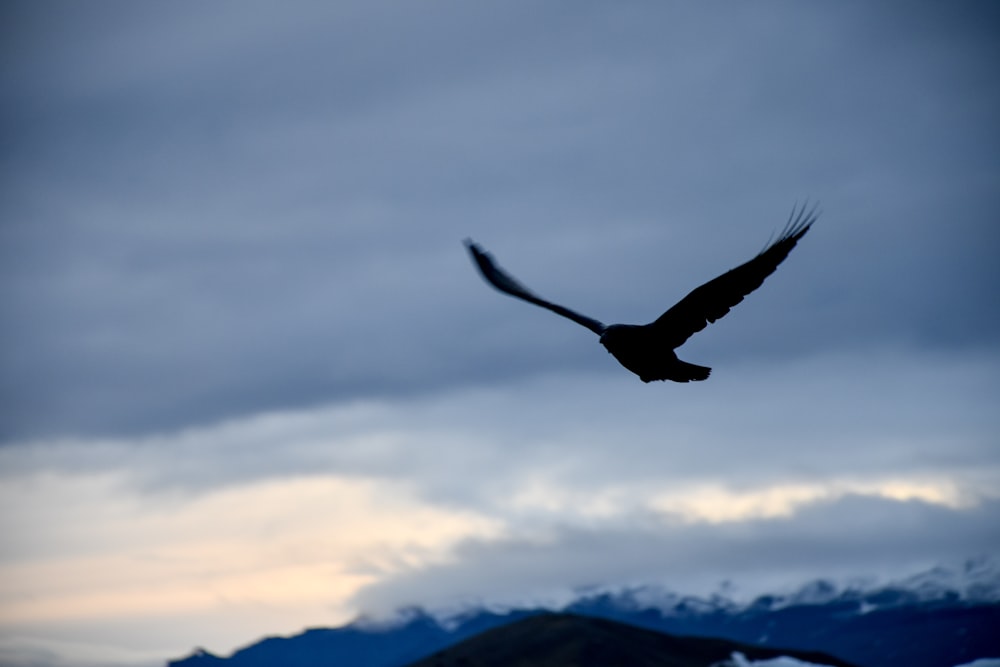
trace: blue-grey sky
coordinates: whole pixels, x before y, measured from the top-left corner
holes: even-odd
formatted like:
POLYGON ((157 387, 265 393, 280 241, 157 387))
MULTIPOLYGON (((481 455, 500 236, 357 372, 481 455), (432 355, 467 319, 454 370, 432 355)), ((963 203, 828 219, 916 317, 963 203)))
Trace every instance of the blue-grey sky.
POLYGON ((285 633, 415 603, 442 606, 560 599, 580 586, 652 583, 692 593, 790 586, 813 577, 894 577, 934 564, 1000 551, 1000 416, 1000 262, 1000 12, 990 3, 365 2, 6 2, 0 10, 0 493, 0 660, 13 665, 156 664, 200 644, 222 654, 265 633, 285 633), (704 384, 643 384, 617 364, 586 329, 490 289, 477 275, 460 242, 472 236, 535 292, 606 322, 649 322, 697 285, 752 257, 806 198, 823 206, 819 222, 760 290, 681 348, 680 357, 715 369, 704 384))

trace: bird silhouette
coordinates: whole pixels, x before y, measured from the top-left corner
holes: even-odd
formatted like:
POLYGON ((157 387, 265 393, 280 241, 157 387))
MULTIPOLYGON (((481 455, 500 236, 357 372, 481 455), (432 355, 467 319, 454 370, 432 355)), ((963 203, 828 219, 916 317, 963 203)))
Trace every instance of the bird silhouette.
POLYGON ((600 336, 600 342, 624 367, 637 375, 644 382, 668 380, 679 382, 701 381, 709 377, 712 368, 693 364, 680 360, 674 351, 693 335, 725 315, 746 296, 758 288, 788 255, 819 216, 814 205, 807 213, 805 204, 800 208, 794 207, 782 231, 773 243, 769 242, 756 257, 695 289, 654 321, 645 325, 617 324, 607 325, 562 306, 538 297, 499 267, 490 255, 469 238, 464 242, 484 278, 498 290, 554 312, 576 322, 600 336))

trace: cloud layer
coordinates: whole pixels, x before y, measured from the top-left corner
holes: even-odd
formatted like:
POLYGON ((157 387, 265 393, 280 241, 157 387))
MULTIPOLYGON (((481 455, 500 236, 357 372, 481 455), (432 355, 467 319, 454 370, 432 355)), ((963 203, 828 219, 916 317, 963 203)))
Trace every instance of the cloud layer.
POLYGON ((265 414, 202 428, 144 438, 39 442, 0 449, 4 505, 24 508, 3 515, 2 575, 8 631, 78 625, 111 643, 118 631, 101 630, 99 621, 126 618, 157 647, 185 640, 223 651, 264 633, 294 632, 303 625, 336 624, 358 613, 386 614, 409 603, 447 609, 466 604, 558 603, 583 586, 653 582, 684 593, 706 594, 721 589, 744 596, 803 583, 814 577, 897 576, 1000 548, 996 521, 1000 472, 990 434, 998 426, 987 405, 996 392, 997 360, 983 357, 910 367, 903 354, 882 353, 854 359, 817 359, 766 365, 737 365, 706 394, 678 389, 654 397, 638 384, 601 375, 544 378, 501 388, 265 414), (851 382, 850 367, 872 368, 863 387, 851 382), (227 620, 205 627, 207 617, 227 620), (912 404, 935 407, 914 413, 912 404))
POLYGON ((753 8, 729 8, 727 15, 667 8, 533 7, 511 3, 489 9, 444 3, 434 12, 408 17, 375 2, 371 7, 293 9, 178 6, 146 13, 124 4, 109 14, 11 12, 24 23, 24 36, 12 43, 3 96, 9 141, 3 183, 3 427, 6 441, 44 435, 144 433, 305 404, 461 387, 560 371, 605 369, 585 335, 517 304, 499 301, 472 277, 458 241, 473 235, 535 289, 607 321, 650 321, 693 287, 750 257, 781 224, 792 201, 818 197, 827 214, 764 290, 691 347, 715 360, 899 341, 923 347, 992 346, 997 338, 996 249, 995 129, 994 47, 983 31, 994 17, 922 8, 904 13, 849 3, 833 8, 791 8, 771 18, 753 8))

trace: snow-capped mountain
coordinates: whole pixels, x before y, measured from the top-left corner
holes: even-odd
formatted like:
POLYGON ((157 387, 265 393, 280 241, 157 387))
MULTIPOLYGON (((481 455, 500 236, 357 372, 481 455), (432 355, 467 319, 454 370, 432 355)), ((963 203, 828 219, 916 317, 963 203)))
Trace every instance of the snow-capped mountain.
POLYGON ((815 580, 793 589, 756 596, 742 601, 724 591, 705 597, 679 595, 662 586, 608 587, 592 588, 578 595, 578 600, 606 596, 614 598, 621 607, 637 609, 658 609, 666 615, 708 614, 722 612, 733 614, 749 611, 776 611, 786 607, 821 605, 836 603, 855 603, 860 613, 907 604, 954 602, 982 604, 1000 603, 1000 559, 980 555, 952 566, 940 566, 898 579, 886 581, 871 577, 860 577, 839 581, 828 579, 815 580))

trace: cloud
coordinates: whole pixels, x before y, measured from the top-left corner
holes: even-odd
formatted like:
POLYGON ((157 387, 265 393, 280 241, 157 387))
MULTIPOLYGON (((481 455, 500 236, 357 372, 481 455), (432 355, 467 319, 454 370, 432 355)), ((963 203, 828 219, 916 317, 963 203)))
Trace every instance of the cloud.
POLYGON ((387 400, 362 400, 306 409, 282 411, 139 438, 35 440, 0 450, 4 476, 88 471, 124 473, 138 488, 195 491, 289 476, 327 474, 369 477, 406 482, 441 501, 452 496, 459 505, 490 505, 507 494, 501 489, 534 476, 547 489, 593 490, 616 482, 646 491, 722 481, 737 492, 765 485, 863 482, 900 476, 930 480, 959 476, 963 481, 962 493, 975 498, 989 487, 988 472, 996 462, 989 434, 998 426, 987 403, 996 392, 997 360, 991 355, 925 356, 915 363, 905 350, 875 349, 851 356, 837 354, 775 362, 732 364, 718 369, 711 382, 698 385, 644 385, 612 368, 609 374, 554 375, 512 383, 387 400))
POLYGON ((21 16, 39 40, 20 46, 6 85, 13 143, 4 180, 3 350, 4 441, 55 435, 133 435, 337 400, 410 395, 555 372, 601 370, 592 341, 569 325, 488 292, 471 271, 458 241, 474 235, 534 289, 607 321, 651 321, 691 288, 752 256, 797 198, 819 198, 827 213, 769 284, 688 347, 724 360, 906 341, 919 348, 992 347, 997 337, 994 227, 984 222, 996 204, 988 179, 998 137, 989 131, 999 103, 986 63, 995 49, 963 15, 916 11, 901 15, 856 5, 792 10, 775 21, 741 9, 726 21, 695 11, 531 8, 532 21, 521 20, 525 5, 475 9, 444 3, 449 21, 378 6, 244 11, 187 7, 147 15, 119 6, 114 31, 101 13, 21 16), (870 28, 890 20, 909 26, 886 32, 870 28))
POLYGON ((70 617, 141 615, 144 604, 156 599, 155 614, 233 613, 264 632, 279 612, 286 616, 270 632, 337 612, 385 611, 400 604, 565 596, 580 585, 655 582, 703 593, 730 579, 749 592, 802 582, 808 577, 909 572, 946 558, 995 551, 999 464, 991 440, 997 424, 986 404, 995 393, 997 361, 989 356, 912 364, 908 355, 879 351, 863 357, 806 359, 783 364, 734 364, 712 386, 647 386, 601 375, 555 376, 470 391, 281 412, 138 439, 31 442, 0 449, 0 490, 4 506, 22 509, 2 515, 6 541, 0 554, 11 603, 6 621, 50 623, 70 617))
POLYGON ((994 527, 999 507, 995 500, 967 509, 956 510, 920 501, 901 501, 850 493, 830 500, 807 503, 787 517, 716 523, 678 521, 668 515, 635 517, 627 521, 594 521, 587 525, 551 526, 539 534, 508 539, 472 540, 461 543, 447 562, 398 573, 361 589, 353 599, 359 607, 384 613, 408 604, 423 604, 439 610, 477 604, 513 605, 536 604, 559 605, 577 592, 594 586, 608 587, 608 581, 623 585, 659 585, 670 591, 703 596, 723 591, 745 600, 766 592, 788 591, 818 577, 846 582, 861 575, 889 581, 942 562, 957 562, 970 553, 995 553, 1000 545, 1000 532, 994 527))

